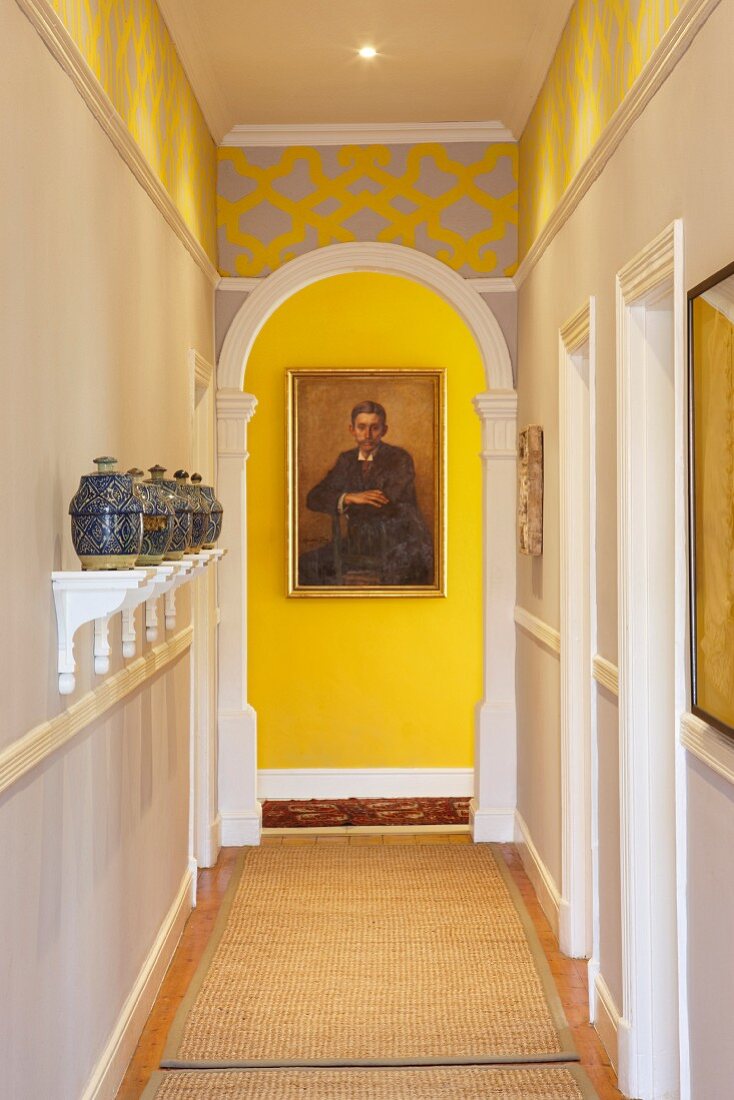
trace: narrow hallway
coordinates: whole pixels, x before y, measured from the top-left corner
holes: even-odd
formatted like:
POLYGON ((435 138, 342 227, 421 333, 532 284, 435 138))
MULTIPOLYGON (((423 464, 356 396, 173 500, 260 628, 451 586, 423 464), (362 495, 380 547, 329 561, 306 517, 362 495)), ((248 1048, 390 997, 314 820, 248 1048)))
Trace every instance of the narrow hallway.
MULTIPOLYGON (((224 898, 238 862, 238 849, 223 849, 216 867, 199 873, 197 906, 189 920, 118 1094, 118 1100, 135 1100, 142 1095, 161 1062, 169 1030, 209 943, 224 898)), ((520 895, 546 957, 583 1068, 599 1100, 619 1100, 622 1095, 616 1087, 616 1077, 607 1056, 589 1020, 586 963, 563 957, 514 846, 506 843, 495 848, 520 895)), ((315 846, 344 847, 470 845, 469 834, 458 832, 445 833, 425 831, 408 834, 385 832, 378 834, 354 833, 350 835, 297 835, 294 829, 290 834, 263 837, 263 846, 282 850, 315 846)), ((435 990, 436 1003, 441 1005, 441 990, 435 990)))

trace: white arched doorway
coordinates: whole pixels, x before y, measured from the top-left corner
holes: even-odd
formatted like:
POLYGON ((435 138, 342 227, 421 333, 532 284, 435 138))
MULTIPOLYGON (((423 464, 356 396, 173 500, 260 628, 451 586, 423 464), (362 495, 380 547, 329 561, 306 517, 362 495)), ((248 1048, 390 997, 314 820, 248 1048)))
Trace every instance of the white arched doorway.
POLYGON ((374 272, 411 278, 439 295, 460 315, 472 333, 480 351, 487 387, 473 402, 482 423, 483 503, 483 574, 484 674, 483 698, 477 705, 472 831, 475 840, 512 840, 516 797, 516 743, 514 658, 516 439, 516 402, 509 351, 498 323, 488 305, 467 281, 437 260, 415 250, 392 244, 369 243, 332 245, 295 259, 266 278, 246 299, 232 323, 222 349, 217 372, 218 493, 225 507, 229 553, 220 565, 219 711, 219 799, 223 845, 258 844, 261 816, 257 795, 257 719, 247 695, 247 522, 246 495, 247 427, 258 400, 244 391, 248 358, 257 336, 266 321, 284 301, 313 282, 353 272, 374 272))

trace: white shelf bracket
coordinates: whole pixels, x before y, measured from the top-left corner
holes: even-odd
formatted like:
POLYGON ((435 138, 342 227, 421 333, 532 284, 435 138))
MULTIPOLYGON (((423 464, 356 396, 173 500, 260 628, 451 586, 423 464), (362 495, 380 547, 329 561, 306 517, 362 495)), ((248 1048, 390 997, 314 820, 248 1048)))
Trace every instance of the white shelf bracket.
POLYGON ((193 576, 194 561, 195 555, 185 555, 183 559, 177 562, 178 572, 171 585, 165 593, 164 608, 166 630, 175 629, 176 615, 176 602, 175 598, 176 590, 193 576))
POLYGON ((146 640, 151 643, 156 641, 158 636, 158 599, 170 589, 179 571, 179 562, 166 562, 156 567, 156 573, 155 588, 153 594, 146 599, 145 606, 145 618, 146 640))
POLYGON ((136 654, 136 634, 135 609, 144 602, 146 637, 149 642, 155 641, 158 633, 158 617, 157 598, 164 596, 165 625, 168 630, 175 629, 176 613, 175 593, 179 587, 204 571, 208 565, 221 559, 227 550, 215 549, 185 556, 182 560, 164 563, 158 566, 115 571, 59 571, 51 574, 58 629, 58 660, 59 692, 63 695, 71 694, 75 688, 75 674, 74 637, 79 628, 87 623, 94 623, 94 669, 99 676, 109 672, 110 662, 109 619, 114 614, 122 611, 122 653, 128 660, 136 654))
POLYGON ((95 622, 94 660, 96 673, 101 674, 109 670, 109 653, 108 620, 111 615, 122 608, 130 596, 130 604, 134 605, 136 594, 138 603, 152 575, 150 570, 123 570, 119 571, 65 571, 52 573, 52 584, 57 619, 59 692, 68 695, 75 689, 75 674, 74 637, 79 628, 89 622, 95 622))

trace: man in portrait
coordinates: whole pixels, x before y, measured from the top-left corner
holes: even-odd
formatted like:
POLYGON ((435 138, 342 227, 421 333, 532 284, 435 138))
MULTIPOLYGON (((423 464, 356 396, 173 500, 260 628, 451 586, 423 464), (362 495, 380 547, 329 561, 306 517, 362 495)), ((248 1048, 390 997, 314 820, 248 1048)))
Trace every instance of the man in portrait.
POLYGON ((301 585, 332 585, 352 582, 347 577, 370 577, 369 583, 388 585, 427 585, 433 582, 433 548, 431 535, 419 509, 416 495, 414 462, 408 450, 384 442, 388 427, 386 409, 375 401, 363 401, 352 409, 349 429, 355 445, 339 455, 334 466, 307 495, 306 504, 310 510, 332 516, 334 537, 328 545, 301 554, 299 558, 299 581, 301 585), (342 515, 345 519, 347 533, 343 533, 342 515))

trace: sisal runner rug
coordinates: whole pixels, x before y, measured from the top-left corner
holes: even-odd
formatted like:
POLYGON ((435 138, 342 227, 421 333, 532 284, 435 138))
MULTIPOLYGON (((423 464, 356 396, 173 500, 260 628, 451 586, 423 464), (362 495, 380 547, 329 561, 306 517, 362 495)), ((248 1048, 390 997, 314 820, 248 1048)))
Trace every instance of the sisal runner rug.
POLYGON ((593 1100, 597 1096, 581 1067, 468 1067, 409 1069, 352 1069, 330 1070, 309 1069, 253 1070, 171 1070, 154 1074, 143 1096, 142 1100, 275 1100, 403 1100, 486 1100, 593 1100))
POLYGON ((169 1035, 162 1067, 177 1068, 461 1064, 576 1060, 571 1037, 542 949, 509 874, 487 845, 363 846, 317 844, 304 846, 252 848, 244 852, 223 905, 211 941, 169 1035))

